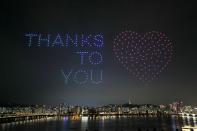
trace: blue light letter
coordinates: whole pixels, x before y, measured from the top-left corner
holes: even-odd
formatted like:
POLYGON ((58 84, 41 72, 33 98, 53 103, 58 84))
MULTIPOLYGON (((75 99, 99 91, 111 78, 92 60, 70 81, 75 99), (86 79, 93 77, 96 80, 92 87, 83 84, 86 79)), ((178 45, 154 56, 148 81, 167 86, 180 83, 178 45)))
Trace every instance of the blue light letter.
POLYGON ((92 43, 95 45, 94 46, 98 47, 102 47, 104 43, 103 36, 101 35, 95 35, 93 39, 96 41, 92 43))
POLYGON ((80 54, 80 61, 81 65, 84 64, 84 55, 88 53, 89 52, 77 52, 75 53, 80 54))
POLYGON ((39 34, 38 45, 39 46, 41 46, 41 41, 43 41, 47 42, 47 46, 49 47, 50 41, 50 34, 47 34, 47 38, 42 38, 41 34, 39 34))
POLYGON ((81 45, 82 47, 87 46, 92 46, 89 41, 89 39, 91 36, 92 35, 87 35, 87 36, 83 34, 82 33, 81 45))
POLYGON ((60 47, 63 47, 64 45, 64 44, 62 40, 60 35, 58 34, 55 39, 52 46, 54 47, 56 45, 60 47))
POLYGON ((73 80, 77 83, 80 84, 85 84, 87 82, 88 78, 88 73, 84 70, 77 70, 79 71, 75 72, 73 80), (85 75, 83 79, 85 79, 83 81, 79 81, 79 78, 82 78, 78 75, 82 74, 85 75))
POLYGON ((38 36, 36 35, 38 34, 34 34, 30 33, 31 34, 25 34, 26 37, 29 37, 29 41, 28 45, 29 49, 32 45, 32 37, 38 36))
POLYGON ((65 84, 69 83, 68 82, 68 80, 72 72, 72 70, 69 70, 71 71, 67 73, 69 74, 65 74, 65 73, 62 69, 61 72, 65 79, 65 84))
POLYGON ((100 84, 102 82, 103 74, 103 70, 100 70, 100 80, 95 81, 97 80, 93 80, 93 70, 91 68, 90 72, 91 78, 91 82, 94 84, 100 84))
POLYGON ((102 56, 101 53, 100 53, 96 51, 94 52, 92 52, 89 56, 89 62, 94 65, 97 65, 101 63, 103 59, 102 60, 102 56))
POLYGON ((76 33, 75 35, 75 39, 74 40, 68 35, 70 34, 66 34, 66 46, 69 46, 70 43, 69 42, 73 43, 76 48, 78 45, 78 37, 76 33))

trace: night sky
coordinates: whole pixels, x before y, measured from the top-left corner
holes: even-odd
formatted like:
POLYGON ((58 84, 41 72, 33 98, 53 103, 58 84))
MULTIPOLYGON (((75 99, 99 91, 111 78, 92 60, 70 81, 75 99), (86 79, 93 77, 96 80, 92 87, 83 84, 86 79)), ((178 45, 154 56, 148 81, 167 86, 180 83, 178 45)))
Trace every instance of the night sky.
POLYGON ((144 2, 128 0, 129 1, 115 1, 111 2, 101 1, 51 1, 49 0, 44 2, 28 1, 23 1, 11 2, 3 7, 1 19, 1 48, 0 81, 1 85, 0 96, 0 102, 10 102, 32 104, 48 104, 63 103, 84 105, 100 105, 114 103, 126 103, 130 98, 132 103, 138 104, 145 103, 159 104, 162 103, 166 104, 175 101, 183 101, 186 105, 191 104, 196 105, 197 95, 197 62, 196 58, 197 54, 196 24, 197 22, 196 5, 187 1, 155 2, 144 2), (172 60, 165 70, 160 74, 158 78, 147 84, 142 82, 126 70, 122 66, 113 53, 113 42, 115 37, 121 32, 126 30, 131 30, 143 34, 150 31, 155 31, 164 32, 173 43, 173 56, 172 60), (77 51, 93 51, 98 49, 51 48, 43 47, 28 48, 24 34, 29 32, 46 34, 49 33, 55 36, 57 33, 64 34, 68 33, 73 34, 78 34, 85 33, 89 34, 102 33, 104 37, 104 47, 100 50, 103 54, 103 62, 96 67, 103 70, 103 83, 95 85, 90 83, 83 85, 73 84, 72 80, 66 85, 60 69, 72 69, 76 70, 83 69, 91 69, 93 65, 80 66, 79 56, 73 53, 77 51))

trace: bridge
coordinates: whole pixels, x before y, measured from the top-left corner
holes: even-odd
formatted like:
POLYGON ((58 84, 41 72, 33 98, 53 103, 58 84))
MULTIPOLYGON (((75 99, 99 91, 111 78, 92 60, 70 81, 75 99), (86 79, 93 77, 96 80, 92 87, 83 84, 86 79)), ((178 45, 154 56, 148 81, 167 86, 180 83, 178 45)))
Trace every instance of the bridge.
POLYGON ((56 116, 52 114, 48 115, 50 114, 36 114, 34 115, 28 115, 24 116, 26 115, 22 116, 24 115, 20 116, 12 116, 4 117, 0 117, 0 123, 7 123, 21 121, 31 120, 38 119, 46 118, 56 116))

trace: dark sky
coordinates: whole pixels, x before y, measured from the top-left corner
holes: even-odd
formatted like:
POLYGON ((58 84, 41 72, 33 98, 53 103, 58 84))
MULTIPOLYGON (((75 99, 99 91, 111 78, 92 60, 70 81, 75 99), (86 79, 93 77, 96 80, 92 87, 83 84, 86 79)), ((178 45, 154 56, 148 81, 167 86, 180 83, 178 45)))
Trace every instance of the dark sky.
MULTIPOLYGON (((114 1, 110 2, 102 1, 76 1, 72 0, 68 1, 53 1, 49 0, 44 2, 28 1, 23 1, 11 2, 3 7, 1 19, 1 48, 0 81, 1 85, 0 96, 0 101, 3 102, 29 103, 33 104, 38 103, 50 104, 63 102, 71 104, 99 105, 113 103, 126 103, 130 97, 133 103, 151 103, 155 104, 166 103, 170 103, 174 101, 182 101, 186 104, 191 104, 196 105, 197 95, 197 62, 196 58, 197 54, 196 23, 197 23, 196 4, 186 1, 144 2, 128 0, 129 1, 114 1), (164 72, 160 74, 160 77, 147 85, 139 81, 125 70, 117 60, 112 51, 113 44, 113 40, 120 31, 129 30, 141 33, 149 32, 154 30, 164 32, 173 43, 174 47, 174 56, 172 61, 164 72), (27 48, 24 34, 29 32, 57 34, 74 33, 90 33, 88 34, 100 33, 104 34, 103 63, 96 68, 103 69, 103 83, 98 85, 88 84, 81 86, 71 83, 66 85, 60 70, 73 68, 75 71, 84 68, 89 69, 93 67, 89 65, 85 67, 79 65, 79 59, 72 53, 78 49, 64 48, 27 48)), ((89 49, 79 49, 84 51, 89 49)))

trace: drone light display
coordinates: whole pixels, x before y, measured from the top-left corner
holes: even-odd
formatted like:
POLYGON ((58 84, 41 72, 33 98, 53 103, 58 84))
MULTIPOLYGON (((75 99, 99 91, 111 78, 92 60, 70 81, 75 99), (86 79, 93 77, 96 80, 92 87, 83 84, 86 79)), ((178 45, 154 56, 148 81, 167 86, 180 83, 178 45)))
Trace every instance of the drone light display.
POLYGON ((120 33, 119 33, 114 40, 113 51, 116 57, 123 67, 128 71, 134 76, 140 80, 147 83, 151 82, 153 80, 158 78, 161 72, 163 72, 171 61, 172 60, 173 52, 173 45, 172 43, 165 34, 160 32, 154 31, 148 32, 142 35, 136 32, 130 31, 125 31, 120 33))
POLYGON ((62 48, 77 47, 75 48, 82 47, 89 47, 102 48, 104 44, 103 37, 103 35, 99 34, 72 34, 68 33, 64 34, 58 33, 56 35, 47 33, 48 34, 36 33, 25 33, 25 37, 27 42, 28 47, 55 47, 62 48))
POLYGON ((102 48, 104 45, 103 35, 95 33, 96 34, 76 34, 78 33, 72 34, 68 33, 64 34, 58 33, 56 35, 48 34, 50 33, 45 34, 39 33, 25 33, 25 35, 26 45, 30 48, 38 48, 42 47, 49 48, 69 48, 74 51, 72 52, 76 55, 79 56, 80 60, 79 65, 83 68, 77 69, 72 69, 74 68, 68 69, 61 69, 61 73, 63 76, 65 80, 65 84, 69 84, 67 83, 72 82, 79 85, 87 84, 88 82, 92 84, 101 84, 103 79, 103 70, 101 69, 94 69, 96 68, 103 63, 102 48), (91 66, 91 69, 84 68, 84 65, 87 65, 91 66))
MULTIPOLYGON (((134 76, 140 80, 147 83, 153 80, 158 78, 161 72, 165 70, 172 59, 173 53, 173 44, 165 34, 161 32, 154 31, 148 32, 144 34, 140 34, 136 32, 130 31, 125 31, 120 33, 116 36, 114 40, 113 51, 117 59, 125 69, 131 73, 134 76)), ((70 69, 69 71, 62 69, 60 69, 65 79, 65 83, 67 84, 69 79, 76 83, 81 85, 86 83, 89 81, 94 84, 98 84, 102 83, 103 77, 103 70, 101 69, 96 71, 93 68, 97 67, 103 63, 103 57, 101 51, 104 45, 104 36, 100 34, 75 34, 73 35, 68 33, 63 35, 59 33, 55 35, 48 34, 34 33, 26 33, 25 36, 27 42, 26 43, 30 48, 37 47, 37 48, 41 47, 52 48, 50 47, 57 48, 69 48, 73 49, 72 46, 76 51, 73 52, 81 58, 79 63, 81 66, 86 65, 91 65, 92 69, 70 69)))

